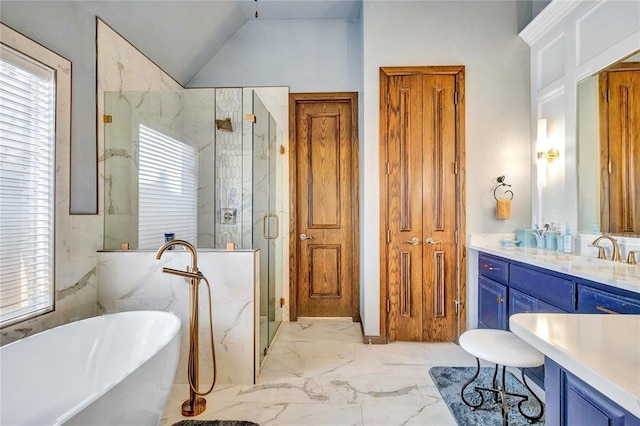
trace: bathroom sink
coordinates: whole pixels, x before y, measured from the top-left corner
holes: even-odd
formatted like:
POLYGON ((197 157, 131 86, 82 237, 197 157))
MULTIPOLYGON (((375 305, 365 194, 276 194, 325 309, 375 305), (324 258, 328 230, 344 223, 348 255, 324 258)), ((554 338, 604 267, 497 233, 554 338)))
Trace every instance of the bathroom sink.
POLYGON ((631 264, 624 262, 615 262, 610 260, 600 259, 588 257, 580 257, 576 256, 568 262, 568 267, 575 269, 599 269, 618 270, 638 267, 638 265, 631 264))

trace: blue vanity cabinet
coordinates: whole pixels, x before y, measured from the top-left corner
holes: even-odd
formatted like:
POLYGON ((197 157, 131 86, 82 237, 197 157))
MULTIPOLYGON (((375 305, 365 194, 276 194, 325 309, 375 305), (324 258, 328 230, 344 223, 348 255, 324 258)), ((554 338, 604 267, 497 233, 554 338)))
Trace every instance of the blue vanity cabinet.
POLYGON ((640 314, 640 297, 637 293, 633 293, 625 290, 617 289, 604 289, 601 284, 583 281, 578 283, 577 302, 578 313, 599 314, 640 314))
POLYGON ((557 307, 526 294, 512 288, 509 288, 509 301, 508 305, 509 316, 519 313, 567 313, 567 312, 557 307))
POLYGON ((562 426, 584 425, 597 426, 640 426, 640 419, 617 404, 569 372, 547 357, 545 361, 545 398, 546 408, 545 412, 546 424, 562 426))
POLYGON ((479 304, 478 321, 478 327, 483 328, 508 330, 507 304, 507 285, 509 278, 509 263, 504 260, 482 254, 480 254, 478 260, 479 277, 478 278, 478 300, 479 304))
POLYGON ((538 300, 567 312, 571 312, 575 310, 575 285, 571 277, 569 277, 549 271, 544 271, 536 268, 512 264, 510 267, 510 276, 509 287, 520 291, 538 300))
POLYGON ((479 299, 478 328, 483 328, 507 330, 507 286, 500 284, 481 275, 478 277, 479 291, 478 297, 479 299))

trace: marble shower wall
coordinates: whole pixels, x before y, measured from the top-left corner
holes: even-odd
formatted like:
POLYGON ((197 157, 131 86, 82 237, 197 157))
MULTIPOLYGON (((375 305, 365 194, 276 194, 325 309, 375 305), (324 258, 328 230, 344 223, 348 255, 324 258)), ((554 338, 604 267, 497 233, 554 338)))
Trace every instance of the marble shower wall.
MULTIPOLYGON (((105 93, 110 92, 120 93, 131 92, 139 92, 139 101, 144 99, 145 94, 154 93, 159 97, 164 92, 177 94, 183 91, 183 87, 159 68, 132 45, 101 20, 97 19, 97 102, 98 118, 109 113, 105 111, 105 93)), ((105 159, 122 154, 118 161, 129 163, 129 170, 133 170, 132 165, 133 159, 125 159, 129 152, 105 152, 105 130, 111 124, 104 124, 99 119, 97 136, 98 142, 98 193, 101 242, 103 239, 105 210, 109 209, 118 214, 111 219, 118 220, 130 220, 133 208, 137 209, 137 200, 117 200, 115 204, 105 200, 111 191, 110 180, 105 177, 105 159)), ((166 103, 169 109, 166 113, 167 117, 180 115, 182 100, 176 100, 174 104, 166 103)), ((125 241, 130 241, 137 232, 137 228, 134 232, 118 237, 123 240, 118 242, 115 236, 113 244, 125 241)), ((137 180, 126 182, 122 179, 118 179, 116 173, 116 184, 127 185, 137 184, 137 180)), ((126 105, 128 99, 124 97, 118 100, 126 105)), ((120 127, 128 126, 130 133, 133 122, 120 127)), ((127 108, 135 108, 139 104, 135 103, 127 108)), ((127 120, 124 115, 118 120, 127 120)), ((171 95, 167 95, 168 102, 171 95)), ((102 247, 102 242, 98 248, 102 247)))
MULTIPOLYGON (((259 316, 255 300, 259 300, 259 252, 251 250, 228 251, 208 250, 198 250, 198 266, 210 283, 213 314, 213 329, 218 373, 217 384, 253 384, 258 370, 258 343, 256 342, 259 316)), ((103 314, 135 310, 159 310, 174 312, 182 320, 180 354, 175 383, 187 384, 188 341, 189 331, 189 283, 183 277, 162 273, 162 267, 184 270, 191 262, 189 253, 181 250, 165 251, 161 260, 155 260, 155 252, 147 251, 113 252, 99 252, 97 266, 99 311, 103 314)), ((199 331, 200 353, 201 389, 212 380, 212 363, 208 321, 209 316, 206 284, 202 281, 199 294, 200 306, 199 313, 201 324, 199 331)))
MULTIPOLYGON (((70 137, 71 111, 69 98, 62 104, 57 105, 56 171, 55 240, 55 311, 2 329, 0 333, 0 346, 53 327, 96 315, 96 285, 95 262, 96 252, 102 245, 101 218, 94 215, 69 215, 70 171, 70 137)), ((71 64, 64 58, 54 59, 55 54, 3 25, 2 30, 2 42, 36 58, 43 54, 57 65, 57 72, 65 76, 58 81, 60 91, 71 91, 71 64)))

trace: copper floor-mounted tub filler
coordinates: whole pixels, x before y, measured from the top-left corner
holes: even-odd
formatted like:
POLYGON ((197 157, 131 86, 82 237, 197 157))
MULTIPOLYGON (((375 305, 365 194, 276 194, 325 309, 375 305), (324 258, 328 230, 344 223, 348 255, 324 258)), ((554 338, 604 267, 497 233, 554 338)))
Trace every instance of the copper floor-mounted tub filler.
POLYGON ((189 399, 182 404, 182 415, 189 417, 195 416, 205 411, 206 407, 206 399, 202 398, 210 393, 214 387, 217 375, 212 320, 211 293, 210 285, 206 277, 198 270, 196 249, 189 242, 182 240, 174 240, 166 243, 159 248, 156 254, 156 259, 159 260, 164 252, 172 246, 183 246, 191 253, 192 263, 190 270, 184 271, 163 267, 162 272, 190 278, 190 314, 189 337, 188 380, 190 388, 189 399), (213 369, 213 381, 209 389, 203 392, 199 391, 198 379, 199 375, 198 360, 199 349, 198 340, 199 318, 199 308, 198 291, 201 280, 204 280, 207 286, 209 301, 209 324, 210 332, 213 369))

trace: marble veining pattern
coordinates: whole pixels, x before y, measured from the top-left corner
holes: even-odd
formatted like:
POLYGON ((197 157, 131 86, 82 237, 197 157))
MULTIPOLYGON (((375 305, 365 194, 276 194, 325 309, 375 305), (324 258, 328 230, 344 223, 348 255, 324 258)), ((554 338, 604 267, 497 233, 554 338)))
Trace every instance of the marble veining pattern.
MULTIPOLYGON (((364 345, 359 323, 337 319, 301 319, 295 323, 283 323, 265 360, 255 385, 235 386, 218 386, 208 398, 207 410, 197 419, 248 420, 267 425, 456 425, 453 418, 428 374, 429 367, 437 365, 473 366, 476 360, 454 343, 411 343, 399 342, 386 345, 364 345)), ((180 404, 188 394, 186 385, 174 385, 160 424, 166 426, 184 419, 180 414, 180 404)))
MULTIPOLYGON (((256 345, 254 332, 255 326, 254 293, 256 285, 255 267, 259 253, 252 251, 202 251, 198 250, 198 266, 211 285, 211 305, 213 309, 213 327, 219 376, 217 380, 218 384, 254 384, 255 374, 254 362, 256 345)), ((183 277, 162 273, 163 266, 181 270, 185 270, 190 261, 189 253, 179 250, 165 252, 160 260, 155 260, 155 251, 99 252, 97 264, 98 288, 97 295, 99 313, 110 313, 134 310, 158 310, 174 312, 182 320, 180 354, 175 383, 187 384, 187 376, 189 309, 189 284, 183 277)), ((199 293, 200 303, 200 366, 202 383, 209 381, 213 375, 209 329, 209 300, 206 284, 202 280, 199 293)))

